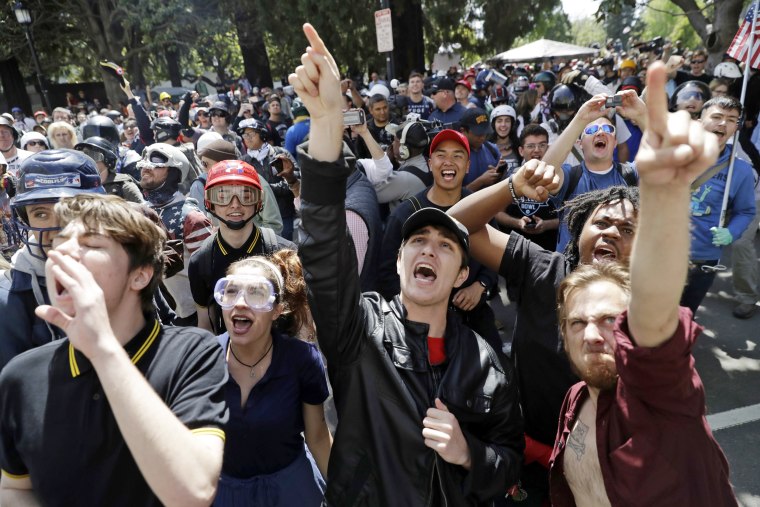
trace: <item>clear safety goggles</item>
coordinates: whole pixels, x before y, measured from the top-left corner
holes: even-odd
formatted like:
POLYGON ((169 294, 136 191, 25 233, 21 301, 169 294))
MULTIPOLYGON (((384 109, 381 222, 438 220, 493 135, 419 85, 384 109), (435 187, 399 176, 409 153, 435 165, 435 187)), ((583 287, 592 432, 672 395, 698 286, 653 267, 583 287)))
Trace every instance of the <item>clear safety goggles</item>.
POLYGON ((594 135, 600 130, 605 133, 610 134, 615 134, 615 127, 610 124, 594 124, 585 128, 584 134, 589 135, 594 135))
POLYGON ((231 275, 218 280, 214 289, 214 297, 216 301, 222 309, 227 310, 232 309, 239 300, 240 296, 242 295, 247 306, 252 310, 258 312, 267 312, 273 310, 276 299, 276 292, 271 282, 266 277, 255 275, 231 275))
POLYGON ((216 205, 226 206, 230 204, 235 196, 237 197, 241 205, 246 206, 254 205, 259 203, 261 198, 260 191, 252 186, 234 185, 218 185, 206 190, 206 197, 208 201, 216 205))

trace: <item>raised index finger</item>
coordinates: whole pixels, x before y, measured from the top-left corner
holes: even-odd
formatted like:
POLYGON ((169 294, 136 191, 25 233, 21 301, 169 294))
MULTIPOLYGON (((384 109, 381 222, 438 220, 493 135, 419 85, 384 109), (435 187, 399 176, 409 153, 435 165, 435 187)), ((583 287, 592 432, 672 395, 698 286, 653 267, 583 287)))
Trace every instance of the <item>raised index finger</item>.
POLYGON ((332 61, 332 57, 330 53, 325 44, 314 27, 309 23, 305 23, 303 26, 303 30, 306 37, 312 49, 318 53, 327 57, 332 61))
POLYGON ((665 87, 667 77, 666 67, 660 62, 656 62, 647 69, 647 110, 648 122, 647 129, 657 136, 658 141, 666 134, 668 110, 667 95, 665 87))

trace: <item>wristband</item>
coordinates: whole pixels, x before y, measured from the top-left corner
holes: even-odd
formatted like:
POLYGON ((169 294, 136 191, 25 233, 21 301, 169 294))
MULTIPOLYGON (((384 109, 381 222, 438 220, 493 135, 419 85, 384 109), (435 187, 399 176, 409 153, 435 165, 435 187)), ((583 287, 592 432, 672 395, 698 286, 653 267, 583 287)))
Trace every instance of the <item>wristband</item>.
POLYGON ((508 187, 514 203, 516 204, 518 200, 518 198, 516 195, 513 184, 512 176, 509 176, 507 180, 508 184, 508 187))

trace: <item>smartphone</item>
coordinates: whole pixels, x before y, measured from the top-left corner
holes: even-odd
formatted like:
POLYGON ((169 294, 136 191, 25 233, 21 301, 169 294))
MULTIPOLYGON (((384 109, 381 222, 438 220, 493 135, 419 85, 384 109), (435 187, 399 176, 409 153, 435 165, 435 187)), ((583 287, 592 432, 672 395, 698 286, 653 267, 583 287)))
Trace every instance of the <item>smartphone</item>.
POLYGON ((537 222, 532 222, 525 224, 524 228, 527 229, 535 229, 537 224, 535 223, 537 222))
POLYGON ((609 97, 606 99, 605 104, 605 108, 612 108, 623 105, 622 104, 622 96, 618 95, 614 95, 616 96, 609 97))
POLYGON ((273 174, 276 175, 281 172, 282 172, 283 168, 283 162, 282 158, 277 158, 272 161, 271 166, 273 174))
POLYGON ((504 159, 500 159, 496 167, 496 170, 501 173, 503 173, 507 167, 508 165, 506 160, 504 159))
POLYGON ((343 113, 344 122, 344 126, 362 125, 366 123, 366 117, 364 111, 361 109, 349 109, 343 113))

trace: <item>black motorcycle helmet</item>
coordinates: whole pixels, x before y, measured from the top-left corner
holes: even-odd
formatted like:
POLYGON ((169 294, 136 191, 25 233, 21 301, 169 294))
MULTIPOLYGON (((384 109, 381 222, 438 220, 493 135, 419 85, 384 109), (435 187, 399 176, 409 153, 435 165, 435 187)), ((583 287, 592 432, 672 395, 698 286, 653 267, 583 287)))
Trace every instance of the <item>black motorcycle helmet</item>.
POLYGON ((533 79, 534 83, 540 82, 544 84, 544 88, 547 90, 552 90, 556 83, 556 76, 553 72, 549 71, 543 71, 536 74, 533 79))
POLYGON ((164 142, 168 140, 175 140, 179 138, 182 128, 179 122, 167 116, 163 116, 156 119, 152 122, 150 127, 154 134, 156 142, 164 142))
POLYGON ((579 103, 577 95, 573 87, 564 84, 560 84, 551 89, 548 99, 550 111, 555 115, 569 114, 571 116, 575 114, 579 108, 579 103))
POLYGON ((259 134, 263 142, 267 142, 269 139, 269 131, 267 128, 265 123, 259 120, 255 119, 246 119, 239 123, 236 129, 237 134, 242 137, 246 129, 252 129, 259 134))
POLYGON ((701 112, 702 105, 711 98, 711 93, 708 85, 700 81, 692 80, 684 83, 677 87, 670 99, 669 104, 669 110, 672 112, 677 111, 680 107, 689 111, 693 118, 697 118, 701 112))
POLYGON ((643 88, 641 80, 638 76, 630 76, 623 79, 623 80, 618 88, 617 92, 626 90, 631 89, 635 90, 638 95, 641 95, 643 88))
POLYGON ((118 148, 104 138, 96 136, 94 136, 84 140, 76 145, 75 150, 80 151, 94 159, 97 163, 97 156, 93 157, 97 153, 102 154, 104 160, 102 160, 111 172, 115 169, 118 159, 118 148))
POLYGON ((111 119, 102 115, 98 115, 89 118, 82 128, 82 136, 85 140, 91 137, 100 137, 105 139, 117 146, 120 144, 120 135, 117 127, 111 119))

